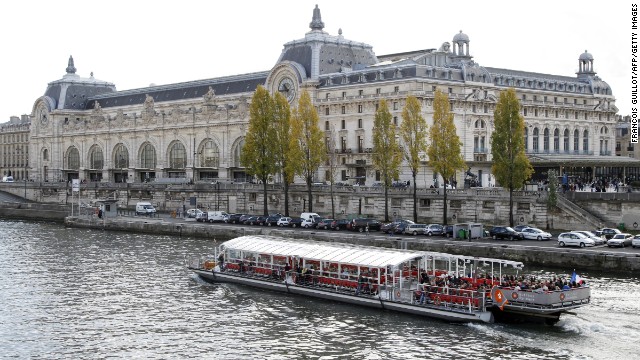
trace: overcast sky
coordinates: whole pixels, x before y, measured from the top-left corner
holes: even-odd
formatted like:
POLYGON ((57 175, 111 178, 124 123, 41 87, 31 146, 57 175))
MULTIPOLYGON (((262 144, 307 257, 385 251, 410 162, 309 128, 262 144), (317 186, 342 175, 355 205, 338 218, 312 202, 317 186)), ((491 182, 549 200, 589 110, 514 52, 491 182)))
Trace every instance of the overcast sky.
POLYGON ((48 83, 64 76, 69 55, 73 55, 78 76, 87 77, 93 71, 95 78, 114 83, 118 90, 123 90, 231 75, 268 70, 274 66, 285 42, 305 37, 315 4, 319 5, 326 32, 336 36, 340 27, 346 39, 369 43, 377 55, 438 47, 461 30, 470 37, 470 53, 479 65, 575 77, 579 55, 587 49, 594 57, 594 70, 612 87, 620 115, 630 114, 631 104, 631 2, 623 1, 473 1, 313 1, 303 0, 281 1, 168 1, 114 0, 98 2, 88 1, 3 1, 0 5, 0 46, 3 50, 2 63, 3 72, 0 102, 0 122, 8 121, 11 115, 30 114, 35 100, 45 92, 48 83))

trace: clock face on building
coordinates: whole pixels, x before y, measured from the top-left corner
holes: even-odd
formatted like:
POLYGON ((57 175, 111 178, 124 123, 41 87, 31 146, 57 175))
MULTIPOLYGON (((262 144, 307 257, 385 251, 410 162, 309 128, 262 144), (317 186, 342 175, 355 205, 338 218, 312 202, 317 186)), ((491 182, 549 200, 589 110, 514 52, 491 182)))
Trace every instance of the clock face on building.
POLYGON ((290 103, 295 99, 296 93, 296 87, 294 82, 291 78, 287 77, 284 77, 279 81, 278 86, 278 91, 283 94, 290 103))

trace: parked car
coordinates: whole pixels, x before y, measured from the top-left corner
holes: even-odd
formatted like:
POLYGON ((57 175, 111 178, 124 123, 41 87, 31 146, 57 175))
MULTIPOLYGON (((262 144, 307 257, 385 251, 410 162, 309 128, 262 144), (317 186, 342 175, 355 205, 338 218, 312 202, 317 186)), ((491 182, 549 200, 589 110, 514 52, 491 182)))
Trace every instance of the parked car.
POLYGON ((226 221, 224 222, 233 224, 240 223, 240 220, 244 214, 230 214, 226 221))
POLYGON ((246 224, 248 219, 255 215, 245 214, 241 216, 240 215, 239 222, 241 224, 246 224))
POLYGON ((304 228, 310 228, 315 227, 315 223, 313 219, 302 219, 300 226, 304 228))
POLYGON ((448 237, 453 237, 453 226, 451 225, 447 225, 443 226, 443 232, 445 236, 445 237, 450 238, 448 237))
MULTIPOLYGON (((540 241, 543 240, 551 240, 552 236, 550 233, 544 231, 537 228, 528 227, 523 229, 520 232, 523 237, 523 239, 536 240, 540 241)), ((516 230, 515 227, 514 230, 516 230)))
POLYGON ((604 228, 600 230, 601 232, 601 236, 605 237, 606 240, 610 239, 615 236, 614 235, 623 233, 619 230, 614 228, 604 228))
POLYGON ((521 231, 527 228, 531 228, 530 227, 529 225, 518 225, 512 228, 514 229, 514 230, 518 232, 523 232, 521 231))
POLYGON ((408 224, 404 229, 403 234, 411 235, 415 236, 419 234, 424 234, 426 225, 424 224, 408 224))
POLYGON ((188 209, 187 212, 187 217, 190 218, 196 218, 199 213, 202 213, 202 210, 193 208, 195 209, 188 209))
POLYGON ((614 235, 612 238, 607 241, 607 246, 610 247, 623 247, 627 246, 632 245, 632 243, 633 235, 626 233, 621 233, 614 235))
POLYGON ((293 228, 300 227, 302 227, 301 226, 303 219, 299 217, 292 217, 289 221, 289 226, 293 228))
POLYGON ((590 231, 572 231, 575 232, 580 233, 594 240, 596 246, 597 245, 601 245, 606 243, 606 241, 604 237, 600 236, 598 236, 594 233, 590 231))
POLYGON ((510 227, 500 226, 494 226, 489 232, 489 236, 494 239, 507 239, 512 240, 523 239, 522 233, 519 233, 510 227))
POLYGON ((280 217, 280 218, 277 222, 277 226, 283 227, 285 226, 289 226, 289 225, 291 218, 289 217, 280 217))
POLYGON ((410 223, 408 224, 413 224, 414 222, 410 220, 396 220, 396 221, 382 225, 380 230, 385 233, 394 233, 394 232, 396 228, 399 224, 405 224, 410 223))
POLYGON ((258 217, 259 216, 254 215, 249 217, 244 221, 245 226, 246 225, 255 225, 257 223, 258 217))
POLYGON ((569 246, 578 246, 583 248, 587 246, 595 246, 595 242, 591 239, 580 233, 568 232, 566 233, 561 233, 558 237, 558 244, 560 247, 569 246))
POLYGON ((355 231, 364 232, 368 226, 369 231, 379 231, 381 227, 381 223, 374 219, 364 218, 356 218, 351 221, 349 228, 350 230, 355 231))
POLYGON ((261 226, 265 225, 267 217, 268 216, 258 216, 256 220, 254 225, 258 225, 261 226))
POLYGON ((322 229, 327 230, 331 228, 331 223, 335 220, 326 218, 322 220, 316 224, 316 228, 318 229, 322 229))
POLYGON ((425 226, 424 230, 424 234, 428 236, 437 235, 443 235, 444 233, 444 228, 442 225, 438 224, 429 224, 425 226))
POLYGON ((334 220, 331 224, 331 229, 336 230, 344 230, 348 228, 348 224, 350 223, 350 220, 346 219, 336 219, 338 220, 334 220))
POLYGON ((640 247, 640 235, 635 235, 633 239, 632 240, 632 246, 633 248, 640 247))
POLYGON ((269 226, 277 226, 279 219, 280 221, 281 216, 279 215, 271 215, 265 219, 264 225, 269 226))

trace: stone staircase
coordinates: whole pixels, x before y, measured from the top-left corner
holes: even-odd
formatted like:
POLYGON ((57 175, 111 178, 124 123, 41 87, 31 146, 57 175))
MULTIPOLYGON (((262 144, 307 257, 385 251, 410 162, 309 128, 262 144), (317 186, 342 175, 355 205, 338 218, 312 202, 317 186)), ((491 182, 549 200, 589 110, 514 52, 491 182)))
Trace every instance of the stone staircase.
POLYGON ((595 215, 559 194, 557 198, 557 207, 566 213, 583 222, 590 225, 594 228, 602 228, 606 226, 606 221, 595 215))
POLYGON ((0 202, 4 202, 23 203, 27 203, 31 202, 23 197, 12 194, 4 191, 0 191, 0 202))

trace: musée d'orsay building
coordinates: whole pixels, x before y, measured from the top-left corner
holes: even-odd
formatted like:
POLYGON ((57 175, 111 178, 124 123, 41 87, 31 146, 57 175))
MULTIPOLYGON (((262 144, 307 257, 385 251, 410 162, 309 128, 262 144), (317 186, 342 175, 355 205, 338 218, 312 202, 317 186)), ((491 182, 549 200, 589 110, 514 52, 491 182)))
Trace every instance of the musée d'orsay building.
MULTIPOLYGON (((428 123, 432 122, 432 102, 436 88, 449 94, 465 160, 484 186, 492 184, 490 138, 493 127, 493 113, 500 91, 513 87, 521 100, 526 126, 526 151, 539 174, 550 168, 557 168, 572 175, 587 177, 629 175, 629 166, 638 166, 633 159, 614 156, 616 113, 615 99, 609 86, 595 74, 593 56, 587 52, 577 54, 579 70, 575 76, 562 76, 481 66, 473 60, 469 37, 461 31, 435 48, 381 56, 375 54, 371 45, 345 39, 340 29, 337 36, 326 32, 317 6, 308 31, 303 38, 286 43, 274 68, 261 72, 120 91, 112 83, 78 75, 71 57, 63 79, 50 82, 44 95, 35 101, 31 115, 30 178, 37 181, 54 181, 78 178, 90 181, 135 182, 164 178, 185 178, 191 180, 244 180, 246 176, 239 159, 249 120, 249 104, 256 86, 263 85, 272 92, 281 91, 295 105, 302 90, 308 90, 318 110, 321 130, 334 129, 342 169, 338 181, 356 177, 368 185, 378 180, 371 162, 373 120, 379 99, 387 100, 395 123, 399 123, 406 98, 411 94, 420 100, 428 123)), ((428 186, 434 182, 434 173, 426 166, 417 183, 428 186)), ((326 168, 317 172, 317 181, 325 180, 326 168)), ((404 181, 411 178, 406 167, 401 176, 404 181)), ((466 172, 461 170, 456 181, 461 181, 466 172)))

